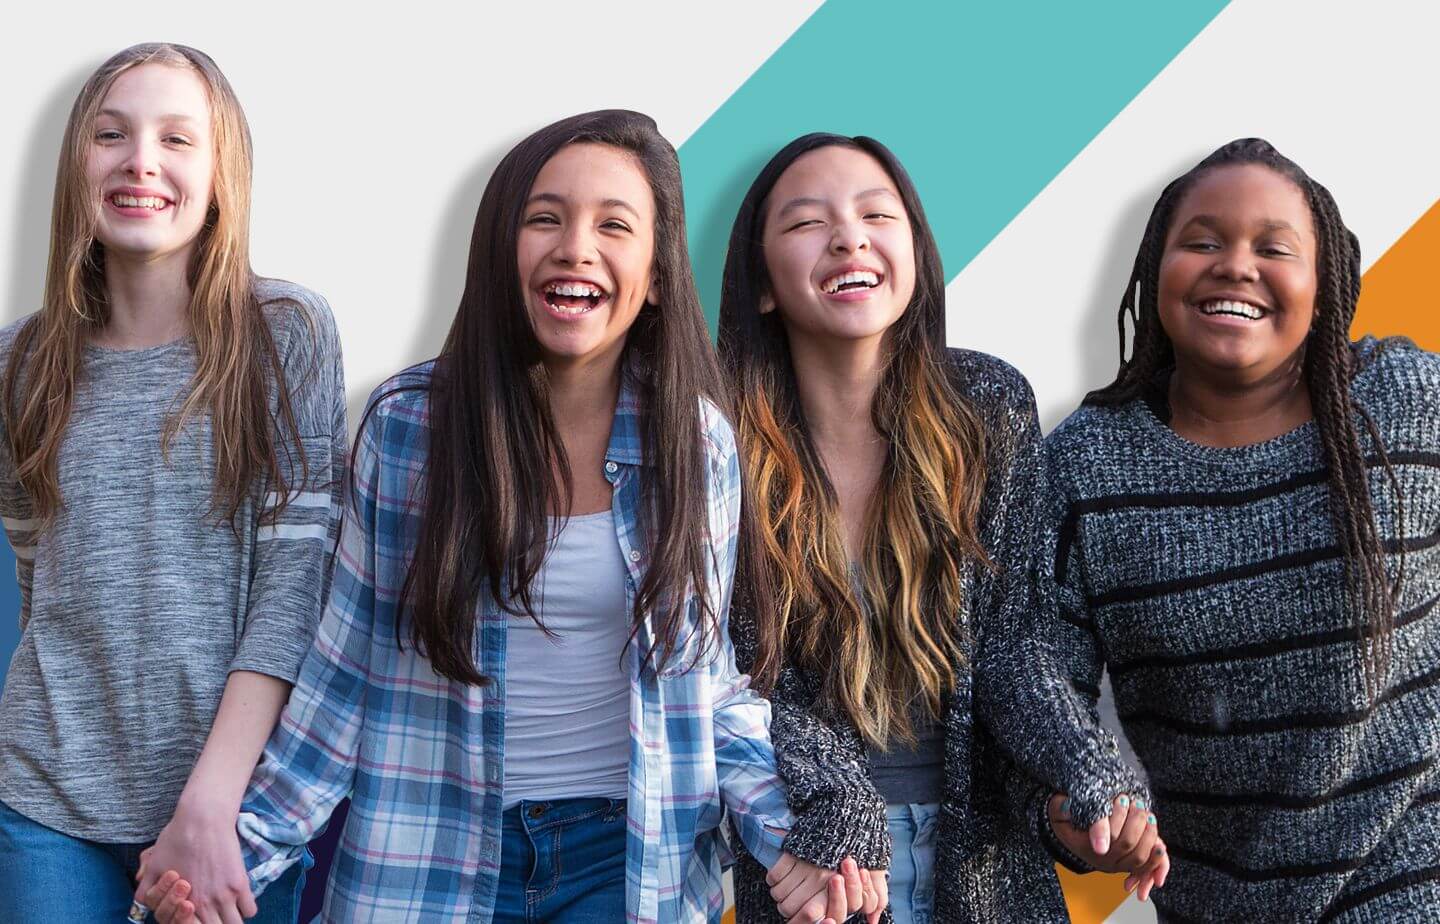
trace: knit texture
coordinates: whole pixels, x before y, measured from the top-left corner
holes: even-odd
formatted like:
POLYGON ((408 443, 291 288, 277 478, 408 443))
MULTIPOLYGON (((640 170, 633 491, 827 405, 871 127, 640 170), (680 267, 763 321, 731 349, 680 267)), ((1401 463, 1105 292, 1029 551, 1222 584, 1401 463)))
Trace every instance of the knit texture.
POLYGON ((1037 560, 1049 562, 1042 588, 1056 619, 1054 633, 1079 689, 1094 704, 1103 667, 1109 670, 1120 719, 1150 779, 1173 866, 1167 885, 1152 895, 1164 921, 1440 921, 1440 614, 1433 612, 1440 592, 1440 358, 1401 341, 1382 346, 1369 339, 1355 345, 1354 401, 1374 419, 1403 493, 1403 522, 1375 446, 1365 437, 1370 489, 1393 581, 1405 547, 1392 659, 1375 704, 1368 700, 1358 628, 1362 618, 1347 606, 1318 429, 1313 421, 1270 441, 1238 448, 1209 448, 1179 438, 1144 399, 1115 408, 1082 407, 1047 439, 1053 501, 1037 560))
MULTIPOLYGON (((1058 660, 1041 637, 1033 569, 1034 533, 1042 505, 1043 457, 1032 390, 1022 375, 1002 361, 980 353, 952 349, 950 359, 957 388, 985 423, 987 479, 978 520, 984 547, 996 568, 974 565, 965 576, 965 610, 956 615, 970 638, 945 717, 945 777, 936 856, 935 919, 946 922, 1013 922, 1069 921, 1049 853, 1041 836, 1046 801, 1056 790, 1070 793, 1077 823, 1086 825, 1105 813, 1112 798, 1124 791, 1149 796, 1139 779, 1120 759, 1116 744, 1073 692, 1058 660)), ((891 851, 883 800, 873 784, 865 746, 852 723, 817 703, 821 677, 786 664, 774 691, 771 733, 796 820, 784 848, 802 860, 833 869, 848 855, 866 868, 887 868, 891 851)), ((736 875, 737 919, 741 922, 779 922, 760 864, 742 853, 736 875)), ((756 618, 747 587, 736 586, 730 626, 742 671, 753 662, 756 618)))

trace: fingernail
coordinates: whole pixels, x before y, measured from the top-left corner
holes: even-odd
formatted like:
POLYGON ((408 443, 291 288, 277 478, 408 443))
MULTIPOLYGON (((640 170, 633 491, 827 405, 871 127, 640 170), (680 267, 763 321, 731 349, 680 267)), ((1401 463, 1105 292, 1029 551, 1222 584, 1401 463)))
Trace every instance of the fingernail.
POLYGON ((1165 848, 1163 844, 1155 844, 1154 852, 1161 854, 1165 854, 1165 848))
POLYGON ((1059 811, 1063 814, 1069 814, 1070 810, 1071 800, 1067 797, 1060 802, 1059 811))
POLYGON ((1130 801, 1128 796, 1122 795, 1118 798, 1118 805, 1122 808, 1128 808, 1130 801))
POLYGON ((1143 810, 1147 807, 1143 799, 1137 798, 1134 803, 1135 808, 1138 810, 1143 810))
POLYGON ((1148 815, 1148 823, 1153 826, 1157 824, 1157 817, 1153 814, 1148 815))

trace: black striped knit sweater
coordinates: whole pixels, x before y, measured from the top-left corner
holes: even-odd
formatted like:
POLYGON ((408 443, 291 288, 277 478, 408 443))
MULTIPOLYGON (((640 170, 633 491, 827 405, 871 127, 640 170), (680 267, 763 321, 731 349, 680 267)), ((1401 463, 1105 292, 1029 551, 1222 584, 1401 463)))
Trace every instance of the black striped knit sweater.
MULTIPOLYGON (((1036 517, 1042 512, 1043 456, 1033 395, 1026 379, 1006 363, 981 353, 951 349, 950 360, 959 391, 981 418, 986 431, 986 482, 978 519, 981 540, 996 568, 972 567, 962 588, 967 610, 955 615, 966 627, 971 644, 944 718, 944 784, 936 856, 935 921, 1031 924, 1069 920, 1055 874, 1044 804, 1055 789, 1070 792, 1076 821, 1092 821, 1106 812, 1111 799, 1122 792, 1145 793, 1140 780, 1121 759, 1115 742, 1087 712, 1083 699, 1074 696, 1063 669, 1040 636, 1033 563, 1036 517)), ((891 848, 883 800, 871 780, 866 747, 852 723, 818 705, 819 675, 786 666, 772 697, 771 736, 796 819, 784 848, 801 859, 832 869, 848 856, 868 868, 888 868, 891 848)), ((768 894, 764 869, 742 851, 736 877, 737 920, 742 924, 778 924, 781 920, 768 894)), ((729 620, 739 665, 745 670, 754 657, 756 618, 747 588, 737 581, 729 620)))
POLYGON ((1165 424, 1162 402, 1134 401, 1117 408, 1082 407, 1047 438, 1052 506, 1037 559, 1051 563, 1041 593, 1054 596, 1056 650, 1069 659, 1076 687, 1094 700, 1103 667, 1109 670, 1120 719, 1149 776, 1174 869, 1154 900, 1165 921, 1440 922, 1440 614, 1434 606, 1440 591, 1440 358, 1401 340, 1382 346, 1369 339, 1355 345, 1358 372, 1351 393, 1376 423, 1404 494, 1402 523, 1384 470, 1371 464, 1370 488, 1393 579, 1397 572, 1399 543, 1406 549, 1392 660, 1376 705, 1369 707, 1355 615, 1343 602, 1344 572, 1329 514, 1329 495, 1317 427, 1313 421, 1275 439, 1240 448, 1209 448, 1183 440, 1165 424))

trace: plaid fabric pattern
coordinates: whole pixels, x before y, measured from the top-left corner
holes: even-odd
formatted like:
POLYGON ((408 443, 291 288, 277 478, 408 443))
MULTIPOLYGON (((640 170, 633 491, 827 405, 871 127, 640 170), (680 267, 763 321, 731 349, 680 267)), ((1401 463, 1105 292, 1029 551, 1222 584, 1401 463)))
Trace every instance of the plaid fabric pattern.
MULTIPOLYGON (((348 924, 426 920, 489 922, 498 883, 504 754, 506 616, 486 602, 476 639, 477 666, 495 682, 476 688, 441 678, 411 644, 397 646, 398 601, 420 516, 416 488, 427 461, 429 364, 422 364, 379 386, 354 459, 354 491, 344 520, 329 602, 311 652, 248 790, 238 825, 253 888, 261 888, 289 866, 346 795, 353 801, 327 889, 323 920, 348 924)), ((708 403, 702 416, 709 476, 710 603, 722 617, 720 654, 692 669, 642 669, 640 655, 652 641, 646 624, 628 650, 631 728, 626 866, 627 920, 635 922, 719 921, 723 908, 721 869, 731 858, 720 831, 723 813, 729 811, 746 846, 767 865, 774 864, 791 821, 769 738, 769 708, 736 669, 725 624, 735 560, 741 484, 732 431, 708 403)), ((630 603, 644 576, 649 554, 642 504, 644 410, 636 385, 626 374, 604 466, 613 492, 617 537, 628 565, 630 603)))

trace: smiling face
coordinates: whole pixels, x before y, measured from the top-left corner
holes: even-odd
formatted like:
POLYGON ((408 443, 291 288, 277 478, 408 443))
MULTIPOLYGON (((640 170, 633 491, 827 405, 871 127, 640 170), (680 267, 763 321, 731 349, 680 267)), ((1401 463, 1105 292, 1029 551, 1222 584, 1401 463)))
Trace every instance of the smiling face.
POLYGON ((1265 166, 1248 164, 1214 168, 1201 174, 1176 206, 1159 269, 1158 304, 1160 321, 1174 348, 1178 367, 1193 366, 1238 385, 1260 381, 1291 363, 1300 354, 1314 317, 1317 284, 1316 239, 1311 212, 1304 193, 1290 179, 1265 166))
POLYGON ((518 271, 529 315, 546 364, 586 364, 597 361, 617 362, 628 332, 652 292, 652 264, 655 247, 655 201, 649 181, 638 160, 631 153, 605 144, 575 143, 562 148, 539 170, 525 209, 517 242, 518 271))
POLYGON ((850 147, 828 146, 803 154, 782 173, 768 196, 762 239, 771 289, 761 303, 761 311, 778 310, 788 335, 851 341, 881 337, 905 311, 914 294, 916 273, 913 231, 897 187, 882 165, 868 153, 850 147))
POLYGON ((173 256, 187 257, 202 229, 212 198, 215 163, 211 110, 205 85, 194 69, 152 62, 131 68, 118 75, 103 99, 95 123, 86 164, 87 181, 101 201, 95 235, 111 257, 120 256, 141 261, 152 261, 173 256))

